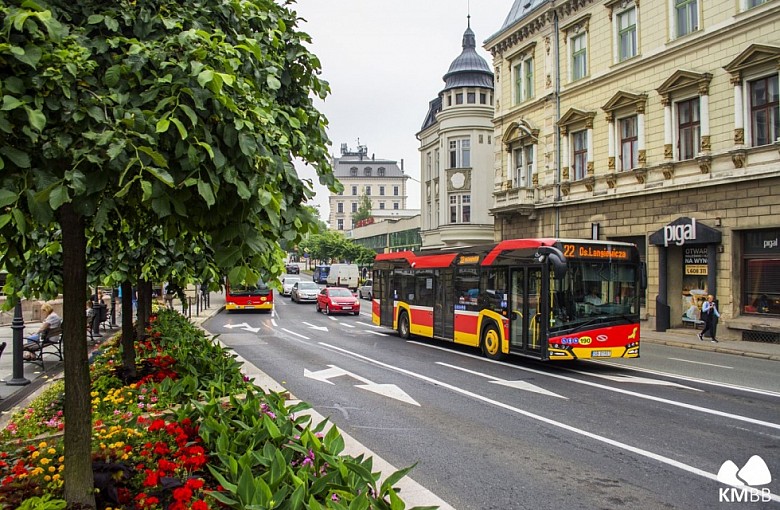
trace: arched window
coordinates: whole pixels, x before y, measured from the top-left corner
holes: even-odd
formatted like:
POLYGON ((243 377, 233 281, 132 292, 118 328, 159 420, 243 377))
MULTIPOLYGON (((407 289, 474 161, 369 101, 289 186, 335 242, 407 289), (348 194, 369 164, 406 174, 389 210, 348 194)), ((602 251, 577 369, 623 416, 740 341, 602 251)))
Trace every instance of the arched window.
POLYGON ((370 177, 372 175, 372 171, 371 167, 365 167, 364 170, 364 176, 370 177))
POLYGON ((350 169, 350 176, 357 176, 358 174, 358 169, 357 167, 353 167, 351 168, 350 169))

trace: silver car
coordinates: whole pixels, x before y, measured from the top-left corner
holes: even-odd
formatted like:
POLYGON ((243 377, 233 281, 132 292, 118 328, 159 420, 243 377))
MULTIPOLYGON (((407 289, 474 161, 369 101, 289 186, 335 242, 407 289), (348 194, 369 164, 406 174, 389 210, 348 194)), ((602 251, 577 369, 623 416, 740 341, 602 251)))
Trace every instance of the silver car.
POLYGON ((320 292, 320 288, 316 283, 308 281, 298 281, 293 284, 291 292, 291 299, 297 303, 306 302, 316 302, 318 293, 320 292))
POLYGON ((365 299, 372 300, 373 296, 373 282, 371 279, 367 279, 358 289, 358 295, 361 299, 365 299))
POLYGON ((283 277, 282 282, 282 296, 291 296, 292 287, 299 281, 300 281, 300 277, 294 276, 288 276, 283 277))

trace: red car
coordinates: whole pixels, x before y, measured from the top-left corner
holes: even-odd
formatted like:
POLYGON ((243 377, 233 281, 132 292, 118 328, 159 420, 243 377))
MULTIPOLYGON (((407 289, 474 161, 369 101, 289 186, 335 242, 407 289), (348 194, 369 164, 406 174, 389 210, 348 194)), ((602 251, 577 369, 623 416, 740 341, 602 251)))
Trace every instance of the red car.
POLYGON ((336 287, 326 287, 318 294, 317 299, 316 308, 317 312, 322 310, 325 314, 340 313, 351 313, 358 316, 360 309, 360 302, 348 289, 336 287))

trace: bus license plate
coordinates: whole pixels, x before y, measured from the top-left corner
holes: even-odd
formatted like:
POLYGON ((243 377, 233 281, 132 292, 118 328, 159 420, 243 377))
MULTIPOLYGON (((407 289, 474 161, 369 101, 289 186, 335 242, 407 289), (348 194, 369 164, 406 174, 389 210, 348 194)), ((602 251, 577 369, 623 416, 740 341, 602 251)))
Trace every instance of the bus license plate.
POLYGON ((594 357, 610 357, 611 355, 611 351, 607 350, 594 350, 596 351, 592 351, 591 356, 594 357))

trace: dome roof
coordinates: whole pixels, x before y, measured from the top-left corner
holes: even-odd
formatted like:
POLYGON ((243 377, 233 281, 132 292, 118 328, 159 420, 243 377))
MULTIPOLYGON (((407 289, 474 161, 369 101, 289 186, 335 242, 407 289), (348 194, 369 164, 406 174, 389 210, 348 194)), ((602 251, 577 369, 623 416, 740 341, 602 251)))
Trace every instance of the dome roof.
POLYGON ((448 71, 443 78, 445 82, 445 87, 442 92, 453 88, 470 87, 481 87, 493 89, 493 73, 484 58, 477 54, 476 49, 476 40, 474 32, 470 29, 470 23, 463 35, 462 52, 451 64, 448 71))

